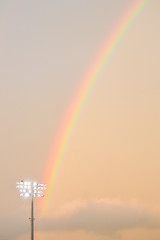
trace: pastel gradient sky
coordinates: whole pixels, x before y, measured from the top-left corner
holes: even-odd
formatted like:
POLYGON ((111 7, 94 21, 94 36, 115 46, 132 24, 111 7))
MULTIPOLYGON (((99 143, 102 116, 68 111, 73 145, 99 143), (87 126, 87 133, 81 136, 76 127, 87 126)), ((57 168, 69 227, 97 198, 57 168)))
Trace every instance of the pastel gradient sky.
MULTIPOLYGON (((109 64, 104 70, 85 105, 67 150, 64 161, 59 171, 54 190, 52 203, 46 216, 38 220, 38 215, 40 211, 38 200, 35 201, 36 227, 37 239, 82 240, 156 240, 160 239, 160 193, 159 189, 160 175, 160 81, 160 33, 159 29, 160 17, 160 0, 151 0, 148 5, 141 13, 121 42, 109 64)), ((117 22, 134 0, 80 0, 62 0, 56 1, 48 0, 44 1, 40 0, 0 0, 0 67, 0 147, 0 188, 1 194, 0 217, 0 240, 27 240, 30 236, 30 200, 21 200, 15 187, 16 180, 27 179, 41 181, 58 131, 67 109, 84 76, 117 22)))

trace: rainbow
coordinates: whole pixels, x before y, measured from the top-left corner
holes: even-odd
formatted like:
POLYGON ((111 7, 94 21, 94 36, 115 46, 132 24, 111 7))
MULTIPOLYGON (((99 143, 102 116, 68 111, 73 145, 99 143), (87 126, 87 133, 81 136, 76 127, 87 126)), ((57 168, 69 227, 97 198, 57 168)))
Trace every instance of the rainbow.
POLYGON ((59 169, 62 163, 68 146, 72 135, 76 125, 85 103, 93 88, 95 84, 98 80, 101 74, 104 69, 118 46, 119 46, 120 42, 127 32, 127 31, 134 22, 137 17, 141 12, 150 0, 134 0, 132 5, 121 18, 117 25, 114 29, 109 38, 100 52, 90 70, 83 80, 81 84, 72 101, 63 121, 54 145, 53 148, 52 153, 49 160, 48 159, 46 170, 42 181, 47 183, 48 189, 46 193, 46 196, 42 204, 42 216, 46 213, 50 205, 54 188, 55 183, 59 169))

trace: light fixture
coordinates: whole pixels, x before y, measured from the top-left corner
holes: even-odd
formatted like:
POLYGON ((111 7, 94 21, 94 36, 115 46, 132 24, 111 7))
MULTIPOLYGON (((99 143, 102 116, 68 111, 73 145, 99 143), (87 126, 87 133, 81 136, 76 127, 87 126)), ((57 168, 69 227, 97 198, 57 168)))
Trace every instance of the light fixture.
POLYGON ((31 219, 30 217, 31 225, 31 240, 34 240, 34 219, 35 221, 34 214, 34 206, 33 201, 34 197, 39 197, 37 198, 44 197, 43 192, 43 190, 46 190, 46 184, 42 184, 34 182, 26 181, 21 180, 20 182, 16 182, 16 188, 18 188, 20 193, 20 196, 25 199, 26 198, 31 197, 31 219))

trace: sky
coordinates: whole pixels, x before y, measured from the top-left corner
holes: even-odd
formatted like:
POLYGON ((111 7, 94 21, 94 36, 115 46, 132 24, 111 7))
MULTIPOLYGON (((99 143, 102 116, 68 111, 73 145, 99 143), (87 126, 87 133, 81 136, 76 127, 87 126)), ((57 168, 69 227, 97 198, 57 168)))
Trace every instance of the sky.
MULTIPOLYGON (((160 150, 159 146, 160 136, 160 61, 160 50, 159 46, 160 38, 159 26, 160 18, 160 0, 150 0, 148 4, 138 16, 121 41, 109 62, 98 79, 89 97, 84 105, 66 152, 63 162, 59 168, 48 211, 45 216, 40 216, 41 211, 39 201, 35 198, 35 240, 49 239, 66 240, 160 240, 160 194, 159 190, 160 174, 160 150)), ((22 179, 41 182, 48 163, 48 159, 56 141, 56 137, 72 99, 95 59, 121 17, 135 0, 80 0, 61 0, 57 1, 49 0, 0 0, 0 64, 1 68, 0 76, 0 181, 1 202, 0 207, 0 240, 27 240, 30 236, 30 199, 22 200, 16 188, 16 182, 22 179)))

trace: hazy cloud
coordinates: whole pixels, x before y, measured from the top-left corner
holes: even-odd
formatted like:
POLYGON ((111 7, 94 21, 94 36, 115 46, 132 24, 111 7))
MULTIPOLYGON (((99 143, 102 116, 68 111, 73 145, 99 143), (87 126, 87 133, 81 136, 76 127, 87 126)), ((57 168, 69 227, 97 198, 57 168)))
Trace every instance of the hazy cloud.
MULTIPOLYGON (((71 203, 64 206, 51 216, 53 218, 48 218, 36 219, 36 225, 39 231, 71 231, 80 230, 92 232, 99 234, 111 234, 128 229, 137 228, 156 228, 160 227, 160 213, 139 205, 135 204, 128 204, 116 201, 100 200, 99 201, 95 201, 77 202, 71 203)), ((16 211, 9 215, 4 216, 0 216, 0 224, 1 228, 0 235, 0 239, 14 238, 30 231, 30 226, 28 217, 30 213, 30 209, 25 209, 23 208, 16 211)))
POLYGON ((125 229, 138 228, 156 228, 160 226, 160 215, 153 211, 143 207, 144 206, 139 206, 135 204, 126 204, 121 202, 115 201, 101 200, 99 201, 94 201, 78 203, 74 203, 67 205, 60 210, 53 218, 44 219, 39 223, 42 230, 47 231, 57 230, 62 231, 82 230, 89 231, 97 233, 105 234, 120 231, 125 229))
POLYGON ((0 218, 0 239, 6 239, 10 238, 13 239, 16 237, 29 231, 30 224, 28 224, 29 218, 29 214, 31 213, 27 211, 30 210, 25 208, 25 207, 23 207, 11 212, 11 213, 4 216, 1 215, 0 218))

